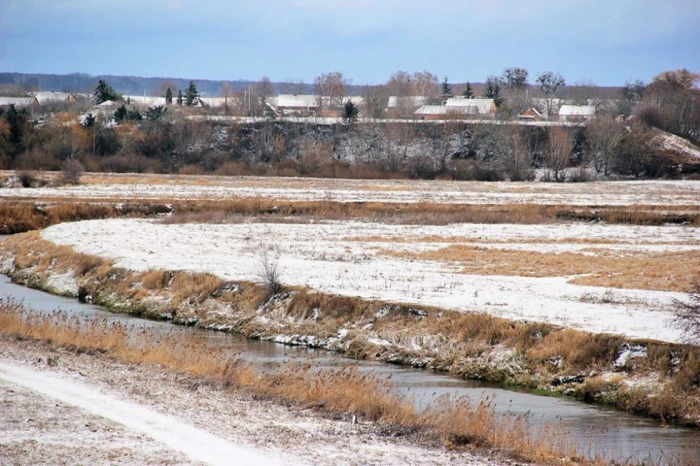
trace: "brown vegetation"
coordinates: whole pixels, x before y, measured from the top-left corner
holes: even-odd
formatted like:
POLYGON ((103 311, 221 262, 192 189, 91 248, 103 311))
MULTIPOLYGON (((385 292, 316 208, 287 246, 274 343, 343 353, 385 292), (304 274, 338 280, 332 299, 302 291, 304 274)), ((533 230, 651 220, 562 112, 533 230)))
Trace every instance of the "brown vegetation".
MULTIPOLYGON (((420 413, 415 411, 413 400, 396 396, 389 381, 361 373, 355 368, 342 368, 338 370, 320 370, 311 365, 291 369, 261 370, 232 356, 225 356, 211 350, 205 342, 195 336, 180 334, 158 338, 146 332, 139 332, 138 340, 131 338, 132 330, 122 325, 97 319, 70 318, 59 312, 48 315, 32 314, 18 304, 0 301, 0 333, 38 340, 79 352, 101 352, 127 363, 152 364, 209 380, 229 388, 248 390, 254 396, 294 403, 332 413, 355 414, 366 420, 379 423, 391 430, 403 430, 428 439, 440 439, 450 447, 495 448, 511 456, 556 464, 578 457, 563 436, 554 436, 554 429, 548 429, 545 434, 531 431, 525 419, 496 415, 488 399, 475 406, 465 399, 454 400, 444 399, 420 413)), ((596 462, 583 460, 580 464, 593 464, 596 462)))
POLYGON ((455 244, 438 250, 418 252, 387 250, 379 251, 383 254, 401 258, 458 262, 463 266, 462 273, 481 275, 495 275, 537 277, 565 277, 576 276, 569 281, 576 284, 618 288, 644 289, 664 291, 684 291, 689 289, 700 272, 700 251, 666 252, 651 253, 597 248, 588 250, 594 255, 570 252, 550 253, 490 248, 459 244, 455 244))
POLYGON ((693 423, 700 419, 700 351, 697 347, 655 342, 626 342, 621 337, 592 334, 545 324, 511 321, 486 314, 461 312, 380 302, 317 293, 303 289, 286 289, 271 297, 266 286, 248 283, 226 283, 211 275, 163 271, 130 272, 115 267, 108 261, 75 252, 43 240, 35 232, 15 236, 3 242, 3 258, 14 258, 13 280, 43 289, 50 273, 74 275, 82 298, 89 297, 115 311, 126 312, 207 328, 228 329, 253 338, 273 339, 280 335, 296 335, 295 344, 308 344, 343 351, 350 357, 416 365, 465 377, 558 391, 574 387, 578 396, 665 419, 693 423), (595 384, 595 372, 622 370, 613 364, 626 343, 643 345, 649 355, 622 368, 627 377, 635 378, 655 374, 660 382, 645 389, 646 398, 639 396, 640 389, 621 384, 612 390, 595 384), (552 385, 552 379, 577 375, 576 381, 552 385), (339 329, 348 329, 348 334, 337 344, 329 339, 338 336, 339 329), (387 345, 371 344, 370 339, 383 339, 387 345))

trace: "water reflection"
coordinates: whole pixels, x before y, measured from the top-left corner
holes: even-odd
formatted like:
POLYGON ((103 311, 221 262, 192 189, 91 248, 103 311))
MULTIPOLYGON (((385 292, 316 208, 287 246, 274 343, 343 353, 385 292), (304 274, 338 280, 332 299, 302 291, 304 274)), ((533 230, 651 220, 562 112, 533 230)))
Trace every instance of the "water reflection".
POLYGON ((327 351, 285 346, 274 343, 248 340, 236 335, 185 327, 174 326, 166 322, 151 321, 109 312, 98 306, 80 303, 76 300, 59 297, 11 283, 7 276, 0 275, 0 294, 25 303, 29 307, 39 312, 48 313, 60 309, 70 315, 103 317, 107 320, 162 334, 187 332, 199 335, 224 354, 235 353, 258 364, 289 364, 314 362, 320 368, 336 368, 352 365, 365 372, 373 372, 381 377, 390 377, 399 391, 414 398, 419 408, 436 401, 443 396, 467 396, 476 402, 489 397, 497 412, 528 416, 535 429, 554 423, 566 432, 569 439, 577 443, 585 453, 602 452, 610 458, 625 459, 634 456, 638 458, 653 458, 655 462, 664 463, 663 458, 681 454, 683 458, 700 458, 700 432, 693 429, 661 426, 658 422, 598 406, 589 405, 562 398, 537 396, 522 390, 506 389, 483 383, 461 380, 442 374, 373 362, 361 362, 349 360, 327 351))

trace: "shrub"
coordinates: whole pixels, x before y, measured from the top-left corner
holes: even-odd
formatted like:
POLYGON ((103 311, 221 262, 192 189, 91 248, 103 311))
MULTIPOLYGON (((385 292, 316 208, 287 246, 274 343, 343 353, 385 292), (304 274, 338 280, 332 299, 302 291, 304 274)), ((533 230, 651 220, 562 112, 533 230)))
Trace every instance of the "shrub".
POLYGON ((66 184, 78 185, 84 169, 83 165, 79 161, 75 159, 70 159, 65 161, 62 167, 61 181, 66 184))

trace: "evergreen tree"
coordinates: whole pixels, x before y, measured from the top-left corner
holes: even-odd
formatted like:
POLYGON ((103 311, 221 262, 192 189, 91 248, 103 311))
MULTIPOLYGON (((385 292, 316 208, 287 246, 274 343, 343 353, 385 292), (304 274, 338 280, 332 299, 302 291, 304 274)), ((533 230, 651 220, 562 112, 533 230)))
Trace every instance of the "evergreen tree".
POLYGON ((496 106, 500 107, 504 99, 500 95, 501 88, 499 79, 493 76, 489 76, 485 83, 484 97, 493 99, 496 106))
POLYGON ((351 101, 349 100, 345 103, 344 108, 343 119, 349 123, 355 122, 359 114, 359 108, 351 101))
POLYGON ((452 88, 451 87, 448 81, 448 77, 446 75, 445 77, 442 84, 442 92, 443 96, 448 97, 448 98, 453 96, 452 88))
POLYGON ((463 96, 466 98, 470 99, 474 97, 474 94, 473 89, 470 83, 468 82, 467 81, 466 87, 463 93, 463 96))
POLYGON ((127 118, 127 110, 125 105, 121 105, 114 113, 114 117, 117 122, 121 122, 127 118))
POLYGON ((171 105, 173 100, 173 95, 171 90, 168 86, 165 97, 165 101, 166 105, 171 105))
POLYGON ((183 96, 181 90, 178 90, 177 105, 182 106, 183 104, 183 96))
POLYGON ((145 118, 150 121, 156 121, 162 117, 167 111, 167 107, 160 105, 162 106, 149 107, 145 114, 145 118))
POLYGON ((196 104, 199 97, 197 88, 194 82, 191 80, 185 94, 185 106, 192 106, 196 104))
POLYGON ((100 104, 106 101, 118 101, 121 97, 107 82, 103 80, 99 80, 93 95, 93 99, 96 104, 100 104))
POLYGON ((125 105, 121 105, 123 106, 118 107, 116 111, 113 114, 114 118, 116 122, 120 122, 126 118, 127 110, 125 105))

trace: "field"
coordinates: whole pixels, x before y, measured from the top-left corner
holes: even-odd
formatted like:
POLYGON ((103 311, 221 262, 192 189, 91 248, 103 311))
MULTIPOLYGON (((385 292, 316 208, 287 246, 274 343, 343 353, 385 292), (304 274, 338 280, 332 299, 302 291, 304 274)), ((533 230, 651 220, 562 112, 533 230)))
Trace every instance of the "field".
POLYGON ((52 186, 51 175, 44 175, 47 187, 0 189, 6 214, 2 223, 45 227, 40 233, 25 233, 5 240, 0 252, 0 270, 20 282, 62 294, 90 299, 117 311, 168 319, 178 323, 238 332, 250 337, 331 349, 359 359, 374 359, 425 367, 464 377, 518 385, 613 405, 619 408, 692 425, 700 425, 700 353, 697 346, 685 344, 685 335, 673 320, 675 303, 686 300, 700 273, 700 181, 647 181, 568 184, 546 183, 490 183, 394 180, 374 181, 290 178, 231 178, 186 176, 85 174, 80 186, 52 186))
POLYGON ((75 187, 0 190, 0 198, 40 202, 142 202, 176 204, 174 215, 162 221, 137 219, 102 220, 57 225, 42 232, 45 239, 73 247, 76 251, 116 260, 115 265, 138 271, 154 269, 208 272, 227 280, 259 280, 259 261, 263 252, 277 259, 284 284, 353 297, 424 305, 463 311, 484 311, 500 317, 546 322, 587 331, 680 343, 682 334, 670 324, 672 302, 683 297, 700 273, 700 229, 696 220, 700 210, 700 182, 660 181, 569 184, 545 183, 503 183, 328 180, 272 178, 173 177, 149 175, 92 175, 85 176, 83 185, 75 187), (690 222, 672 225, 662 222, 667 214, 685 215, 690 222), (577 216, 586 219, 601 217, 606 221, 571 221, 577 216))

